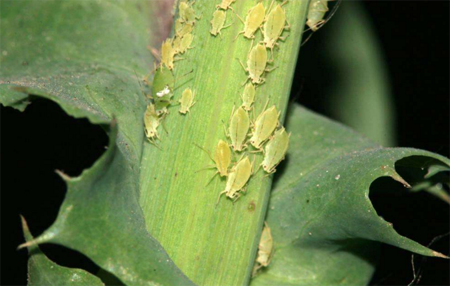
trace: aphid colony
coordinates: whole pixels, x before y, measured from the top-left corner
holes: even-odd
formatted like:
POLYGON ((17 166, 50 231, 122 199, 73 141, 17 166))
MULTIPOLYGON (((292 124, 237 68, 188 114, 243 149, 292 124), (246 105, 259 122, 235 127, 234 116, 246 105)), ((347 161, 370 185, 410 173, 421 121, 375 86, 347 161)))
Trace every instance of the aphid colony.
MULTIPOLYGON (((244 24, 244 28, 236 37, 242 34, 245 39, 251 39, 252 43, 247 57, 246 64, 240 63, 248 75, 241 95, 242 105, 232 110, 228 125, 225 129, 225 134, 231 143, 219 140, 213 157, 209 156, 215 164, 217 171, 211 180, 218 174, 226 179, 225 189, 219 194, 218 203, 221 195, 225 194, 229 198, 235 201, 241 196, 252 176, 262 167, 266 173, 271 174, 275 172, 278 165, 284 158, 289 144, 289 135, 279 123, 279 113, 274 105, 267 109, 268 101, 261 112, 254 121, 250 119, 249 113, 254 111, 254 105, 256 97, 256 88, 265 82, 264 74, 272 70, 267 67, 268 61, 268 48, 273 52, 274 47, 279 45, 277 40, 285 40, 281 36, 284 30, 290 28, 287 23, 285 11, 282 7, 287 1, 277 4, 273 0, 266 14, 266 9, 262 3, 257 4, 249 10, 244 20, 237 15, 244 24), (245 152, 252 145, 252 152, 262 152, 264 156, 263 160, 256 170, 254 164, 245 152), (255 35, 259 28, 262 32, 263 40, 253 46, 255 35), (240 158, 233 163, 232 155, 240 158)), ((214 36, 219 35, 225 27, 227 9, 233 10, 231 6, 236 0, 222 0, 213 14, 210 33, 214 36)))
MULTIPOLYGON (((155 143, 156 139, 159 139, 158 128, 169 113, 168 108, 171 106, 178 103, 172 100, 175 85, 175 78, 173 72, 175 66, 175 62, 184 58, 177 57, 177 55, 185 54, 191 47, 194 37, 192 33, 196 22, 199 18, 195 13, 191 3, 187 1, 182 1, 179 5, 179 17, 175 23, 175 34, 173 38, 166 39, 162 44, 160 61, 159 65, 155 68, 152 86, 152 91, 151 102, 148 106, 144 116, 145 135, 151 143, 155 143)), ((179 113, 184 115, 190 112, 190 108, 195 105, 195 92, 188 88, 183 91, 181 98, 177 101, 180 106, 179 113)))

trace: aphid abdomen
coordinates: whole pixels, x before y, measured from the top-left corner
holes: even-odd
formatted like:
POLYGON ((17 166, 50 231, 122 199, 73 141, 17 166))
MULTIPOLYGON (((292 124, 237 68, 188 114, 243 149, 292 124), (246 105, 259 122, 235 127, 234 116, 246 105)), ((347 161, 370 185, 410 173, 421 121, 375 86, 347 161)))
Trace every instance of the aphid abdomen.
POLYGON ((278 165, 285 157, 288 148, 289 142, 289 136, 283 127, 275 132, 273 137, 267 144, 265 149, 265 153, 263 161, 261 164, 263 168, 267 173, 271 173, 275 172, 275 169, 278 165))
POLYGON ((308 11, 307 18, 308 19, 306 23, 311 29, 312 31, 316 31, 319 29, 319 25, 324 22, 324 18, 329 9, 328 8, 328 1, 330 0, 311 0, 308 11))
POLYGON ((231 119, 229 129, 229 133, 232 143, 234 151, 241 151, 245 148, 245 144, 247 137, 248 131, 250 127, 250 120, 247 112, 240 106, 234 113, 231 119))
POLYGON ((254 129, 251 139, 250 137, 250 142, 255 148, 260 149, 262 144, 269 138, 275 129, 278 125, 278 113, 275 106, 274 106, 261 113, 256 120, 254 129))
POLYGON ((221 140, 219 140, 219 142, 215 151, 214 158, 219 174, 221 177, 229 175, 228 174, 228 169, 231 162, 231 151, 228 145, 225 141, 221 140))

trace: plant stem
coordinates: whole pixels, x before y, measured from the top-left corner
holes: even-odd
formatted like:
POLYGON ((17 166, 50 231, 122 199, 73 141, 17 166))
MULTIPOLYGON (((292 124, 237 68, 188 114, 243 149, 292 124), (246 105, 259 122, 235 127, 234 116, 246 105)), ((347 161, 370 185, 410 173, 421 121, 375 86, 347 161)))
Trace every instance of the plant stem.
MULTIPOLYGON (((199 285, 241 285, 248 284, 265 215, 271 188, 272 176, 267 177, 261 168, 251 179, 246 193, 235 203, 223 196, 216 207, 218 194, 224 190, 226 181, 218 176, 206 187, 215 170, 197 171, 213 163, 195 144, 201 146, 212 153, 220 138, 226 140, 223 125, 228 123, 233 106, 238 107, 241 103, 240 97, 243 91, 243 82, 248 78, 237 59, 245 63, 252 41, 240 35, 234 42, 237 33, 243 29, 243 23, 228 9, 226 24, 233 23, 229 28, 222 30, 222 36, 213 37, 210 33, 210 21, 219 1, 197 1, 193 6, 200 19, 195 23, 193 48, 181 56, 185 59, 176 62, 174 71, 177 81, 175 85, 174 99, 178 101, 184 89, 190 87, 196 94, 196 104, 186 116, 180 115, 176 105, 170 108, 170 113, 165 120, 168 134, 161 130, 160 150, 151 144, 145 144, 141 167, 141 187, 140 202, 144 212, 148 230, 163 246, 175 262, 189 278, 199 285), (182 76, 193 69, 192 74, 182 76)), ((290 35, 274 51, 274 62, 272 67, 278 67, 265 75, 266 82, 257 87, 255 105, 250 117, 255 119, 269 99, 269 106, 274 104, 281 113, 280 122, 284 120, 303 30, 308 3, 306 0, 288 1, 284 6, 291 29, 284 32, 283 36, 290 35)), ((232 7, 244 19, 248 11, 257 1, 236 1, 232 7)), ((254 45, 262 40, 261 32, 257 30, 254 45)), ((255 168, 261 163, 262 155, 257 153, 255 168)), ((262 2, 268 10, 271 2, 267 0, 262 2)), ((237 161, 241 154, 236 154, 233 159, 237 161)), ((252 159, 254 154, 248 154, 252 159)))

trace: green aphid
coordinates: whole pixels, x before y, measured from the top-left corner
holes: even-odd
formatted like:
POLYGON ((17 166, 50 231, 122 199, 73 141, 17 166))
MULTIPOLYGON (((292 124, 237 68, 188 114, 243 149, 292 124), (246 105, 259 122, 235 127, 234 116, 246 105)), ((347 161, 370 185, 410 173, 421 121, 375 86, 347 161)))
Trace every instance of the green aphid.
POLYGON ((192 24, 184 23, 180 18, 176 20, 175 25, 175 33, 176 37, 179 37, 180 39, 185 35, 192 32, 193 30, 193 26, 192 24))
POLYGON ((224 194, 229 198, 235 201, 240 197, 241 193, 245 191, 243 189, 248 182, 253 172, 253 165, 250 161, 247 155, 245 158, 240 160, 230 171, 227 180, 225 190, 220 193, 217 202, 218 204, 222 194, 224 194))
POLYGON ((261 84, 265 82, 265 78, 263 76, 265 72, 269 72, 275 69, 277 67, 270 69, 266 68, 268 61, 267 51, 265 45, 261 44, 257 44, 255 47, 251 48, 247 58, 247 69, 240 60, 239 61, 244 70, 248 73, 248 77, 246 81, 250 79, 253 84, 261 84))
POLYGON ((189 33, 184 35, 180 42, 180 44, 178 48, 178 52, 181 54, 185 53, 187 50, 192 48, 191 45, 193 41, 194 37, 192 34, 189 33))
POLYGON ((190 5, 187 1, 181 1, 179 5, 179 15, 182 23, 185 23, 189 25, 194 25, 196 20, 199 19, 200 19, 200 17, 195 15, 195 11, 192 7, 193 1, 190 5))
POLYGON ((153 81, 152 88, 152 99, 154 100, 156 112, 159 116, 167 113, 167 108, 171 103, 171 99, 173 95, 173 92, 175 81, 172 71, 165 67, 161 67, 156 70, 153 81))
POLYGON ((190 88, 187 88, 183 91, 181 99, 179 100, 180 104, 180 107, 179 112, 182 114, 187 114, 187 112, 189 112, 191 107, 196 103, 194 100, 195 99, 195 95, 190 88))
POLYGON ((160 124, 160 119, 157 113, 156 112, 155 105, 151 104, 149 104, 144 115, 144 120, 145 134, 147 138, 150 142, 155 143, 155 140, 160 138, 159 137, 157 129, 160 124))
POLYGON ((285 29, 289 29, 290 27, 286 20, 286 14, 282 7, 287 1, 281 4, 277 4, 274 9, 270 11, 267 17, 263 27, 263 34, 264 38, 263 42, 267 48, 271 48, 273 56, 273 49, 275 45, 278 45, 277 41, 280 39, 284 41, 285 37, 281 37, 281 35, 285 29))
POLYGON ((224 26, 224 25, 226 21, 226 14, 225 12, 220 10, 216 10, 213 14, 213 18, 210 23, 211 23, 211 28, 210 33, 215 36, 220 35, 221 35, 221 30, 231 26, 231 24, 224 26))
POLYGON ((263 267, 268 267, 271 261, 271 259, 273 255, 273 239, 271 233, 271 231, 266 221, 263 229, 258 247, 257 258, 256 257, 255 265, 253 269, 252 276, 253 278, 257 274, 259 269, 263 267))
POLYGON ((261 165, 266 172, 270 174, 276 172, 276 168, 281 161, 284 160, 289 144, 289 139, 290 135, 286 132, 284 127, 283 127, 276 131, 275 132, 273 138, 271 138, 265 147, 264 157, 263 161, 261 165))
POLYGON ((237 152, 243 151, 247 147, 246 143, 250 126, 250 119, 247 112, 240 106, 236 111, 232 112, 227 136, 230 137, 232 146, 234 151, 237 152))
POLYGON ((246 111, 250 111, 252 108, 253 103, 254 103, 256 91, 255 86, 251 83, 249 83, 245 86, 244 91, 242 97, 241 97, 243 102, 242 106, 246 111))
POLYGON ((176 54, 175 50, 172 44, 172 39, 166 39, 168 40, 164 41, 161 47, 161 65, 160 63, 161 68, 165 65, 171 71, 174 67, 175 56, 176 54))
POLYGON ((232 10, 234 9, 230 6, 237 0, 222 0, 221 3, 216 6, 216 8, 218 8, 224 10, 230 9, 232 10))
POLYGON ((244 30, 243 30, 237 34, 236 38, 241 34, 243 34, 245 38, 252 39, 256 37, 254 35, 258 28, 260 28, 264 21, 265 17, 265 9, 262 3, 258 3, 258 4, 250 9, 247 13, 247 15, 245 21, 238 15, 236 14, 240 20, 244 23, 244 30))
POLYGON ((262 150, 262 145, 267 141, 274 131, 278 125, 279 114, 274 105, 268 109, 262 112, 257 118, 253 126, 252 135, 250 139, 250 143, 257 149, 262 150))
POLYGON ((310 2, 308 11, 307 16, 307 21, 306 23, 314 33, 316 31, 327 21, 325 19, 324 21, 325 14, 329 11, 328 6, 328 1, 331 1, 329 0, 311 0, 310 2))
POLYGON ((229 172, 228 168, 231 163, 231 151, 229 146, 228 143, 222 140, 219 140, 219 141, 216 148, 214 153, 214 157, 212 157, 210 153, 202 147, 195 144, 198 147, 206 153, 207 153, 209 157, 215 164, 216 165, 206 167, 205 169, 215 168, 217 171, 211 179, 210 183, 214 177, 218 174, 222 177, 227 177, 229 173, 229 172))

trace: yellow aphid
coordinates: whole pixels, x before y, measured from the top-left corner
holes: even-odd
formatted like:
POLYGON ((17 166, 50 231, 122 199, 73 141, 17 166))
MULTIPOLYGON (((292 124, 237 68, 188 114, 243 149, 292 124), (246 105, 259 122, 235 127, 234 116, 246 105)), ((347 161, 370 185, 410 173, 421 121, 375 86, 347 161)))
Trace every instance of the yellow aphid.
POLYGON ((192 49, 191 48, 190 46, 192 42, 194 37, 192 34, 188 33, 189 34, 185 34, 181 40, 179 46, 177 50, 177 52, 181 54, 185 53, 188 49, 192 49))
POLYGON ((276 168, 281 161, 284 160, 289 144, 289 139, 290 135, 286 132, 284 126, 282 128, 276 131, 272 139, 271 138, 265 147, 264 159, 261 164, 264 170, 265 171, 270 174, 276 172, 276 168))
POLYGON ((266 142, 272 134, 278 125, 278 120, 279 114, 277 111, 275 106, 273 106, 268 109, 262 112, 257 118, 254 125, 252 135, 250 139, 250 143, 257 149, 262 150, 262 144, 266 142))
POLYGON ((247 62, 247 69, 240 60, 241 65, 244 69, 249 74, 247 80, 250 79, 253 84, 261 84, 265 82, 265 78, 262 77, 265 72, 269 72, 274 69, 268 69, 266 68, 268 60, 266 47, 262 44, 258 44, 251 49, 248 55, 247 62))
POLYGON ((265 18, 265 9, 262 3, 258 3, 258 4, 250 9, 247 13, 247 15, 245 21, 243 21, 238 15, 238 17, 244 24, 244 30, 238 33, 239 34, 235 37, 237 38, 240 34, 242 34, 247 38, 251 39, 255 38, 254 33, 258 30, 256 29, 260 28, 265 18))
POLYGON ((325 22, 324 18, 329 9, 328 8, 328 1, 330 0, 311 0, 310 2, 308 11, 307 16, 307 21, 306 23, 310 28, 314 32, 318 30, 325 22))
POLYGON ((252 276, 256 275, 258 270, 263 267, 267 267, 270 263, 273 253, 273 239, 271 233, 271 231, 266 221, 263 229, 258 247, 258 251, 252 276))
POLYGON ((234 9, 230 6, 237 0, 222 0, 221 3, 216 6, 216 8, 221 8, 219 9, 227 10, 228 8, 232 10, 234 9))
POLYGON ((264 24, 263 31, 264 39, 263 41, 266 47, 272 50, 277 43, 278 39, 285 40, 285 38, 282 38, 281 35, 285 29, 289 29, 290 28, 289 24, 285 25, 286 21, 286 16, 285 12, 282 7, 280 7, 284 4, 277 4, 275 8, 269 13, 264 24))
POLYGON ((154 144, 155 139, 159 139, 157 129, 160 123, 160 119, 156 112, 155 107, 153 104, 149 104, 144 115, 144 120, 145 134, 149 141, 153 142, 154 144))
POLYGON ((211 28, 210 33, 215 36, 219 35, 221 34, 221 30, 231 26, 231 24, 226 26, 224 26, 226 19, 226 14, 225 12, 220 10, 216 10, 213 14, 213 18, 211 21, 211 28))
POLYGON ((236 201, 240 196, 240 192, 244 188, 253 172, 253 167, 248 157, 244 157, 246 158, 239 160, 239 162, 233 167, 229 173, 226 185, 225 190, 220 193, 218 199, 217 203, 218 203, 222 194, 226 194, 227 197, 236 201))
POLYGON ((183 91, 181 99, 179 100, 180 104, 180 108, 179 112, 182 114, 185 114, 190 111, 190 108, 197 102, 194 102, 195 96, 195 95, 190 88, 188 88, 183 91))
POLYGON ((176 20, 175 25, 175 33, 176 37, 179 37, 180 39, 185 35, 192 32, 193 28, 193 25, 191 24, 185 23, 184 24, 180 18, 176 20))
POLYGON ((216 168, 217 170, 216 174, 214 175, 218 174, 222 177, 227 177, 229 172, 228 169, 231 163, 231 151, 228 144, 224 141, 223 140, 219 140, 216 149, 214 153, 214 157, 211 157, 210 153, 201 147, 197 145, 195 145, 204 151, 204 152, 208 154, 209 158, 215 163, 215 166, 207 167, 208 168, 216 168))
POLYGON ((161 68, 163 64, 164 65, 170 70, 172 70, 174 67, 174 62, 175 50, 172 45, 172 41, 171 39, 167 39, 167 40, 163 42, 161 49, 161 68))
POLYGON ((242 96, 242 100, 243 102, 242 106, 246 111, 250 111, 254 102, 256 91, 254 85, 251 83, 249 83, 245 86, 244 91, 242 96))
POLYGON ((195 24, 195 20, 201 18, 197 16, 196 17, 194 9, 192 8, 191 4, 190 4, 185 1, 181 1, 179 5, 179 12, 180 18, 182 23, 185 23, 189 25, 193 25, 195 24))
POLYGON ((250 127, 250 120, 247 112, 240 106, 236 111, 233 112, 230 120, 228 136, 230 137, 233 149, 235 151, 239 152, 243 150, 247 147, 246 143, 249 129, 250 127))

